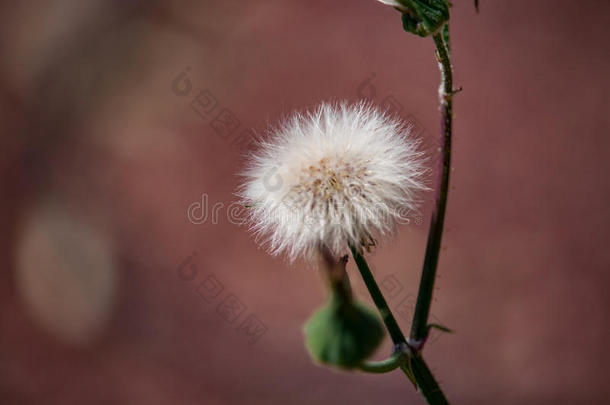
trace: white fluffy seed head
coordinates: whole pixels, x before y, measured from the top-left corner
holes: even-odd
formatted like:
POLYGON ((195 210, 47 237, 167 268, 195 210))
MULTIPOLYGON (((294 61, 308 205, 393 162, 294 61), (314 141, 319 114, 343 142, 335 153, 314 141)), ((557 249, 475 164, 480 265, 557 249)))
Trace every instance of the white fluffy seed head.
POLYGON ((260 241, 267 244, 272 254, 285 253, 291 261, 300 256, 312 258, 322 245, 338 256, 345 252, 350 244, 358 248, 373 244, 376 237, 393 232, 397 223, 417 211, 416 197, 419 191, 426 189, 422 179, 425 171, 421 152, 417 149, 418 141, 409 136, 409 127, 364 102, 353 105, 344 102, 336 104, 324 103, 309 113, 296 113, 271 133, 271 137, 266 141, 261 142, 260 149, 251 156, 250 165, 245 173, 246 181, 238 192, 248 210, 251 227, 260 241))

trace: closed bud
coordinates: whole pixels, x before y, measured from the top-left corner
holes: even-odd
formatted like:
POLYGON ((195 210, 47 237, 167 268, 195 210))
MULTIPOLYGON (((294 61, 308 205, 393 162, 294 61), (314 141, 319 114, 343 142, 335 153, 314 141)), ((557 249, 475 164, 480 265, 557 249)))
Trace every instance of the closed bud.
POLYGON ((449 19, 449 7, 452 5, 446 0, 377 0, 387 5, 391 5, 402 13, 403 28, 407 31, 423 37, 436 33, 449 19))
POLYGON ((306 340, 306 346, 312 358, 319 363, 345 368, 353 368, 359 365, 375 351, 382 341, 384 334, 382 326, 380 321, 374 312, 363 304, 349 300, 344 300, 334 294, 327 304, 317 310, 306 323, 304 329, 306 340))

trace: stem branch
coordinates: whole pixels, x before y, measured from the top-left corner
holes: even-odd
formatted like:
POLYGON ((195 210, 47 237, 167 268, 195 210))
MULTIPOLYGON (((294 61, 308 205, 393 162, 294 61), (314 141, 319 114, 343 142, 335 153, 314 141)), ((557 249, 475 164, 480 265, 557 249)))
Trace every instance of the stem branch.
MULTIPOLYGON (((389 307, 373 276, 365 259, 357 249, 350 245, 350 249, 359 270, 370 294, 386 326, 394 344, 398 347, 406 344, 409 349, 408 360, 398 365, 409 379, 421 390, 422 394, 430 405, 449 405, 438 384, 420 354, 414 354, 413 348, 408 344, 389 307)), ((389 364, 374 364, 369 363, 373 368, 382 369, 389 364)))
POLYGON ((371 373, 386 373, 394 370, 400 367, 404 364, 409 360, 409 356, 407 352, 401 351, 397 351, 387 359, 381 361, 375 362, 366 361, 359 366, 360 370, 371 373))

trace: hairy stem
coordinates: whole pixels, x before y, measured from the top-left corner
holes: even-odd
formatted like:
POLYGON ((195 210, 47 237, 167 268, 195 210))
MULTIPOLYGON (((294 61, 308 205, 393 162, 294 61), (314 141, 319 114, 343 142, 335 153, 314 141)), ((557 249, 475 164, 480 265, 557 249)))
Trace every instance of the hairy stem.
POLYGON ((420 347, 427 337, 428 329, 428 321, 436 274, 441 244, 449 186, 449 180, 451 168, 452 107, 453 85, 452 69, 448 47, 440 32, 433 35, 438 60, 441 73, 441 82, 439 90, 441 117, 441 149, 442 157, 438 174, 439 178, 435 204, 431 220, 424 262, 410 335, 410 341, 420 347))

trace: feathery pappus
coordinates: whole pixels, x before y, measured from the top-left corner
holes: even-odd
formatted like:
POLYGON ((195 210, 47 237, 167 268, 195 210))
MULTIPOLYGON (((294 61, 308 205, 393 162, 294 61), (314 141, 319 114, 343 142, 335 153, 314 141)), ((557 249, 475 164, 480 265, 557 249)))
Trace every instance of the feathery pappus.
POLYGON ((373 244, 376 238, 392 232, 405 214, 417 211, 417 193, 426 189, 423 178, 426 171, 422 154, 418 149, 419 141, 411 136, 407 125, 365 102, 353 104, 341 103, 323 103, 312 111, 294 114, 270 132, 270 137, 260 143, 259 150, 253 153, 244 175, 247 179, 238 192, 243 204, 247 206, 251 228, 260 242, 267 245, 272 254, 285 253, 291 261, 298 257, 313 258, 322 245, 337 257, 347 251, 349 244, 357 248, 373 244))

